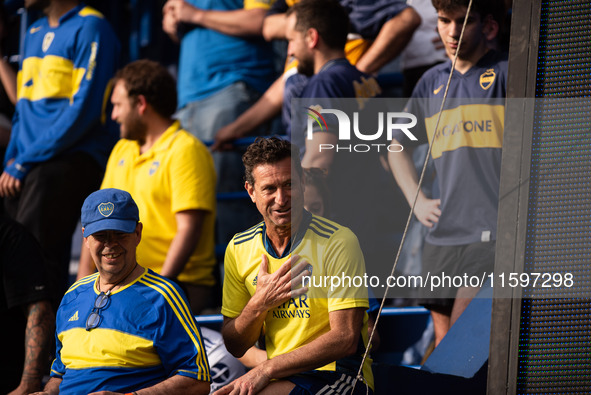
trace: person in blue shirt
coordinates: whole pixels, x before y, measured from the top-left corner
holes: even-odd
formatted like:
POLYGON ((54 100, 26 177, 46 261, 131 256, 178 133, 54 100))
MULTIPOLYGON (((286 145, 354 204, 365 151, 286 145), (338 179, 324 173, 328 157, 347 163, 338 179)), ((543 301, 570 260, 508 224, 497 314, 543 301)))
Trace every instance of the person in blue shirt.
POLYGON ((33 23, 28 29, 24 44, 24 53, 17 79, 17 100, 10 141, 5 154, 4 171, 0 177, 0 196, 5 197, 6 212, 27 228, 41 244, 58 300, 66 289, 71 238, 78 220, 79 210, 85 197, 99 186, 109 153, 118 138, 117 130, 106 126, 106 105, 109 93, 108 84, 118 64, 119 43, 109 24, 99 12, 74 0, 26 0, 27 8, 42 9, 46 16, 33 23))
MULTIPOLYGON (((180 51, 178 63, 178 111, 176 116, 183 128, 205 142, 212 141, 217 130, 224 125, 232 122, 254 103, 272 82, 274 75, 273 53, 271 45, 262 38, 261 33, 263 19, 272 2, 268 0, 168 0, 163 7, 163 29, 175 40, 180 42, 180 51)), ((245 200, 225 200, 218 202, 216 231, 217 239, 224 242, 254 221, 258 214, 245 200)), ((216 193, 242 192, 241 155, 244 150, 212 153, 217 177, 216 193)), ((262 127, 260 133, 267 133, 262 127)))
POLYGON ((51 368, 51 378, 44 388, 44 394, 70 393, 87 394, 102 391, 133 394, 145 392, 155 394, 209 394, 210 370, 200 330, 189 307, 186 297, 177 284, 140 265, 136 258, 136 249, 141 240, 143 225, 139 220, 139 210, 131 195, 123 190, 108 188, 91 193, 83 204, 81 218, 85 246, 90 253, 99 272, 83 278, 72 285, 63 298, 56 316, 56 356, 51 368))
MULTIPOLYGON (((474 0, 460 46, 460 37, 469 2, 468 0, 431 0, 438 13, 438 31, 449 59, 457 57, 450 84, 445 108, 441 115, 439 126, 435 129, 439 111, 452 67, 451 60, 431 68, 419 80, 405 110, 415 115, 419 121, 413 133, 427 137, 432 146, 431 154, 434 164, 440 189, 440 199, 431 199, 421 190, 418 195, 414 211, 416 218, 429 229, 422 254, 423 275, 442 276, 481 276, 492 272, 494 265, 504 120, 504 99, 506 95, 507 67, 507 55, 490 49, 500 29, 504 12, 502 3, 483 0, 474 0)), ((452 287, 435 294, 422 289, 423 303, 431 312, 435 333, 435 346, 439 343, 476 294, 480 288, 465 285, 457 288, 452 287)), ((403 144, 405 150, 389 154, 389 160, 394 176, 408 203, 412 206, 418 186, 418 175, 412 160, 412 143, 399 129, 393 132, 393 143, 403 144)))

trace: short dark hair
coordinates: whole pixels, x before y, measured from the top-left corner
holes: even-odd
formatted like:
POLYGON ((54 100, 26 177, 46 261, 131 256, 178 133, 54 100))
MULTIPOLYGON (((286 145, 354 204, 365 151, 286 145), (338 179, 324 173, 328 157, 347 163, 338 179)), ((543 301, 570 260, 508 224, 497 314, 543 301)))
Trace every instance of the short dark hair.
POLYGON ((304 32, 311 28, 316 29, 325 44, 332 49, 344 49, 349 31, 349 18, 347 13, 340 3, 334 0, 302 0, 289 9, 286 15, 296 14, 296 23, 295 28, 297 31, 304 32))
POLYGON ((247 149, 242 158, 245 169, 245 181, 254 186, 255 181, 252 173, 255 167, 259 165, 272 164, 278 163, 286 158, 291 158, 292 172, 294 168, 302 179, 303 173, 299 157, 299 151, 297 147, 293 145, 288 141, 273 136, 268 138, 262 137, 258 137, 247 149))
POLYGON ((129 98, 135 98, 142 94, 157 113, 164 117, 169 118, 175 113, 177 105, 177 99, 176 82, 172 76, 165 67, 154 61, 144 59, 142 60, 134 61, 118 71, 113 79, 114 83, 119 81, 123 81, 128 92, 129 98))
MULTIPOLYGON (((488 15, 489 15, 502 26, 506 12, 504 4, 502 0, 473 0, 471 10, 478 13, 483 20, 488 15)), ((462 7, 468 8, 470 0, 432 0, 432 4, 437 11, 452 11, 462 7)))

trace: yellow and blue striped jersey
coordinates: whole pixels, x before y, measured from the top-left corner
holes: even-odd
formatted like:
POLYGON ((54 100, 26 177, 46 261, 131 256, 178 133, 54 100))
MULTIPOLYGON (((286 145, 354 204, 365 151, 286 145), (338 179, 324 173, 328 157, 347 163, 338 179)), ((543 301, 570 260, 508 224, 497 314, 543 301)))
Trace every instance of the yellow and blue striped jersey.
POLYGON ((89 393, 102 390, 126 393, 154 385, 177 374, 203 381, 210 381, 210 371, 200 331, 187 302, 177 285, 148 269, 144 269, 144 273, 137 279, 112 293, 106 306, 98 312, 102 318, 98 327, 87 331, 85 327, 86 320, 93 309, 95 300, 99 293, 97 287, 98 273, 86 277, 73 284, 63 297, 56 318, 56 357, 51 368, 51 376, 62 378, 60 393, 89 393))
POLYGON ((110 151, 119 136, 116 127, 108 128, 104 125, 107 119, 106 108, 109 93, 108 84, 117 67, 119 55, 119 43, 109 24, 98 11, 83 5, 79 5, 62 16, 57 27, 50 26, 46 17, 36 21, 28 30, 25 39, 24 54, 17 78, 17 101, 13 124, 11 139, 5 155, 6 161, 14 159, 13 163, 5 169, 8 173, 18 179, 24 178, 32 166, 60 155, 75 152, 86 152, 104 167, 110 151))
MULTIPOLYGON (((312 279, 307 293, 289 300, 268 312, 264 324, 266 347, 268 358, 288 353, 310 342, 330 330, 329 315, 331 311, 362 307, 368 308, 367 288, 351 286, 331 287, 331 282, 324 282, 331 276, 340 277, 363 278, 365 271, 364 259, 356 237, 350 230, 324 218, 316 216, 304 211, 304 217, 300 229, 283 255, 279 257, 272 248, 266 235, 266 228, 263 222, 242 233, 236 234, 227 247, 224 263, 225 273, 223 288, 222 315, 233 318, 238 316, 256 290, 258 273, 263 254, 267 255, 269 264, 268 273, 276 271, 292 254, 296 254, 308 262, 308 266, 312 279)), ((328 364, 316 369, 341 372, 356 376, 367 341, 367 313, 363 325, 357 351, 354 355, 328 364)), ((373 389, 373 377, 371 371, 371 360, 366 360, 362 374, 373 389)))

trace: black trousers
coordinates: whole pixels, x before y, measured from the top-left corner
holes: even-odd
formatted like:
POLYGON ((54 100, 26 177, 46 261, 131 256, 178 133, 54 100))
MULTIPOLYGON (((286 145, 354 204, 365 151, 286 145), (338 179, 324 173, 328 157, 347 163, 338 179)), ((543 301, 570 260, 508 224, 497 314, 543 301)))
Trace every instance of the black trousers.
POLYGON ((20 194, 14 198, 5 198, 5 208, 8 215, 25 226, 39 242, 42 249, 52 291, 55 306, 59 305, 61 298, 69 286, 68 276, 72 237, 79 219, 82 205, 86 197, 92 192, 98 189, 102 180, 103 170, 95 160, 88 154, 79 152, 58 157, 33 167, 24 180, 20 194))

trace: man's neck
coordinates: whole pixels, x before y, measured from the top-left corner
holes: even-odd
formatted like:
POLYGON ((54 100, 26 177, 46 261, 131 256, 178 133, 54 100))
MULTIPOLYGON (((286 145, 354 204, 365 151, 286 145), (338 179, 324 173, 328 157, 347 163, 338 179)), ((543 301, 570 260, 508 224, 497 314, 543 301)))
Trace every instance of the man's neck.
POLYGON ((343 58, 345 58, 345 54, 344 51, 336 50, 330 50, 332 51, 317 52, 314 59, 314 74, 318 74, 325 65, 332 60, 343 58))
MULTIPOLYGON (((485 43, 476 49, 469 57, 463 58, 462 59, 459 55, 455 65, 455 70, 463 74, 464 74, 479 62, 486 54, 490 49, 485 43)), ((453 63, 453 57, 452 60, 453 63)))
POLYGON ((76 0, 67 1, 63 0, 61 1, 51 1, 48 7, 44 11, 44 12, 48 19, 48 22, 51 27, 55 27, 59 26, 59 21, 61 17, 74 8, 80 3, 76 0))
POLYGON ((148 127, 144 143, 140 147, 140 152, 142 154, 150 149, 156 142, 166 131, 173 123, 174 121, 170 119, 159 117, 154 117, 147 121, 148 127))
POLYGON ((293 218, 291 224, 288 226, 282 227, 278 227, 272 224, 266 223, 266 234, 273 248, 279 257, 283 255, 291 240, 293 229, 297 232, 298 228, 302 222, 302 216, 298 219, 293 218))

